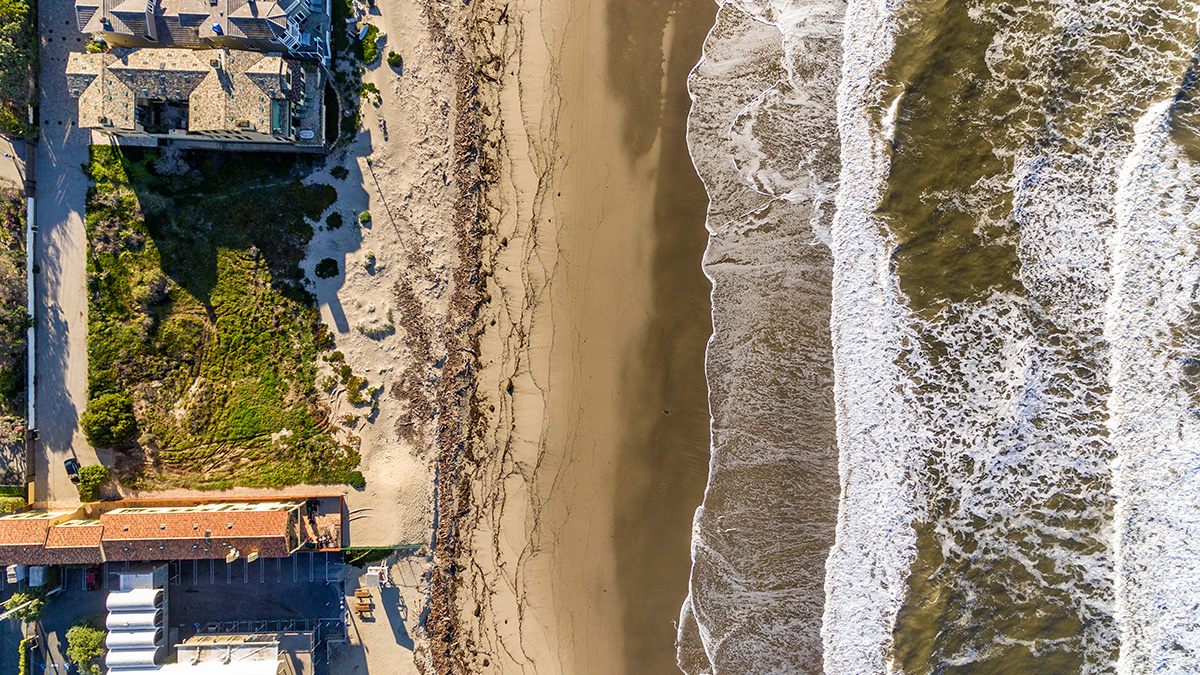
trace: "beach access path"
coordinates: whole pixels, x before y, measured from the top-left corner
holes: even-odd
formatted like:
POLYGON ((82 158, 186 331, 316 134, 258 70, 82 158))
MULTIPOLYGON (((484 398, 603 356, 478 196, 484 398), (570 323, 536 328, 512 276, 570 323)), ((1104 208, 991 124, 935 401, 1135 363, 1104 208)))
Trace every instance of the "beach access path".
POLYGON ((80 432, 78 420, 86 405, 87 351, 86 235, 83 218, 88 183, 81 168, 87 161, 92 132, 76 128, 77 103, 69 94, 65 73, 69 52, 84 51, 87 41, 76 26, 73 0, 39 0, 40 74, 40 137, 37 145, 35 211, 37 230, 33 250, 36 273, 36 397, 38 441, 34 455, 34 500, 45 502, 78 500, 78 492, 68 478, 62 462, 69 457, 76 457, 82 465, 98 463, 96 454, 80 432))

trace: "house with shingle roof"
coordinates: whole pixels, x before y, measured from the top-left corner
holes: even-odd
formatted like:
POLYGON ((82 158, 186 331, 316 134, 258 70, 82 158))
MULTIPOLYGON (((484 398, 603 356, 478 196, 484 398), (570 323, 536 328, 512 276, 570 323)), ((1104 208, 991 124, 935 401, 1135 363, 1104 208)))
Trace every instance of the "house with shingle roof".
POLYGON ((200 49, 213 48, 285 53, 298 57, 319 58, 328 66, 330 57, 331 8, 328 0, 75 0, 76 18, 80 31, 115 47, 176 47, 200 49))
POLYGON ((325 145, 324 84, 320 68, 278 55, 232 50, 146 49, 114 49, 106 53, 71 53, 66 72, 69 93, 79 100, 79 127, 102 132, 118 139, 164 139, 201 147, 208 145, 228 147, 240 144, 266 144, 270 147, 321 150, 325 145))
POLYGON ((93 564, 112 561, 146 561, 286 557, 307 545, 327 549, 340 548, 344 543, 342 519, 343 503, 340 496, 280 501, 266 499, 231 502, 189 502, 177 500, 127 500, 86 504, 74 511, 33 510, 0 516, 0 565, 19 564, 44 565, 69 564, 93 564))

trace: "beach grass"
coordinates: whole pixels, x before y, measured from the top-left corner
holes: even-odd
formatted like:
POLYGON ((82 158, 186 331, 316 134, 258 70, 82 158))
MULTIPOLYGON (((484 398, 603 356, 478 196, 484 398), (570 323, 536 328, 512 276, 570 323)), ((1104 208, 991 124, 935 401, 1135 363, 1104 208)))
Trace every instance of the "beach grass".
POLYGON ((214 153, 186 154, 167 164, 157 150, 135 151, 93 145, 88 171, 94 182, 87 204, 89 321, 88 401, 116 392, 132 397, 137 425, 135 441, 117 449, 116 478, 127 487, 189 487, 205 489, 351 481, 358 461, 357 449, 338 443, 328 432, 328 410, 320 404, 315 383, 318 353, 331 344, 299 265, 313 231, 311 224, 337 199, 329 185, 303 185, 297 178, 299 159, 293 156, 214 153))

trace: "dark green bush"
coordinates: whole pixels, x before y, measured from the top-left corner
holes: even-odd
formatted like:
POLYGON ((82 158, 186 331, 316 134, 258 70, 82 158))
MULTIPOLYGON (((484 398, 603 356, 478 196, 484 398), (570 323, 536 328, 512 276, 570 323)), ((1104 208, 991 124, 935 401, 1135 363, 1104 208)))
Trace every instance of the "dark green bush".
POLYGON ((387 58, 387 62, 389 66, 402 72, 403 66, 403 57, 399 54, 393 51, 389 51, 387 58))
POLYGON ((365 478, 361 471, 355 470, 349 473, 346 482, 354 488, 357 489, 364 489, 366 484, 365 478))
POLYGON ((98 465, 88 465, 80 469, 79 474, 80 481, 79 485, 80 499, 84 502, 89 502, 98 501, 100 497, 100 490, 109 480, 109 473, 105 467, 98 465))
POLYGON ((339 180, 343 180, 347 178, 350 172, 343 166, 338 165, 332 168, 330 172, 333 178, 339 180))
POLYGON ((337 275, 339 271, 337 262, 331 258, 324 258, 315 265, 315 275, 319 278, 326 279, 331 278, 337 275))
POLYGON ((129 397, 121 393, 108 393, 90 401, 80 421, 81 426, 89 443, 95 447, 112 447, 120 445, 132 439, 137 428, 133 412, 132 402, 129 397))
POLYGON ((338 212, 331 212, 326 219, 326 225, 329 230, 336 230, 342 227, 344 223, 342 214, 338 212))

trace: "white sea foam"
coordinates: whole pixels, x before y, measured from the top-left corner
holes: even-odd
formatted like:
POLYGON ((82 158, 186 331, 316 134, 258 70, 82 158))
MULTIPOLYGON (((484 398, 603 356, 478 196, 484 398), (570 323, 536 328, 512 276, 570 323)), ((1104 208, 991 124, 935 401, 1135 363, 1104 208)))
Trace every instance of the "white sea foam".
POLYGON ((713 283, 713 335, 707 354, 712 420, 712 451, 704 504, 696 513, 693 530, 690 594, 681 611, 678 648, 680 666, 688 673, 821 673, 820 619, 823 600, 823 563, 833 536, 837 488, 828 318, 831 266, 827 244, 838 167, 834 101, 839 72, 840 3, 737 0, 723 4, 689 84, 694 103, 689 120, 689 148, 710 199, 705 272, 713 283))
POLYGON ((1117 231, 1112 244, 1114 287, 1109 303, 1105 333, 1112 346, 1110 420, 1112 441, 1118 453, 1114 467, 1118 609, 1122 637, 1118 673, 1194 674, 1200 671, 1200 437, 1200 398, 1197 394, 1196 358, 1200 355, 1200 196, 1200 172, 1171 140, 1171 100, 1152 107, 1136 125, 1136 145, 1124 165, 1117 195, 1117 231))
POLYGON ((905 579, 915 554, 915 535, 911 525, 918 515, 920 486, 912 481, 919 432, 906 414, 905 375, 899 368, 900 357, 915 337, 907 326, 895 278, 889 269, 892 244, 884 239, 885 228, 874 213, 885 186, 888 169, 888 150, 874 119, 879 93, 878 74, 892 52, 897 27, 896 4, 867 0, 852 0, 847 8, 843 46, 843 78, 837 94, 842 167, 832 237, 835 266, 832 320, 841 494, 836 539, 826 566, 826 595, 822 631, 826 672, 830 675, 884 673, 890 669, 892 630, 906 591, 905 579))
MULTIPOLYGON (((976 235, 1012 248, 1018 259, 1016 291, 986 291, 919 317, 909 310, 893 266, 896 243, 876 211, 887 188, 891 145, 906 104, 880 79, 908 9, 903 2, 851 0, 840 26, 837 4, 739 0, 726 5, 781 31, 763 81, 743 74, 740 107, 691 149, 713 200, 706 271, 714 281, 714 339, 709 352, 710 383, 735 367, 773 357, 730 341, 729 335, 764 327, 761 285, 736 286, 725 273, 755 268, 767 283, 786 284, 785 257, 768 259, 745 242, 763 236, 781 250, 800 244, 796 229, 772 233, 787 217, 809 217, 808 237, 832 243, 832 325, 840 489, 836 539, 825 566, 821 635, 825 673, 895 673, 894 632, 916 554, 918 522, 941 550, 937 582, 964 602, 942 614, 937 640, 964 625, 964 639, 941 642, 927 665, 965 665, 1019 652, 1078 657, 1081 673, 1110 673, 1121 635, 1121 672, 1200 672, 1200 628, 1194 628, 1200 593, 1190 590, 1200 568, 1200 462, 1187 448, 1200 441, 1200 385, 1200 333, 1200 273, 1196 272, 1198 176, 1166 140, 1162 109, 1139 124, 1135 151, 1130 121, 1176 77, 1190 55, 1188 9, 1135 1, 972 4, 971 17, 995 29, 985 56, 984 93, 1025 105, 1003 120, 978 120, 995 126, 994 151, 1010 168, 960 193, 931 195, 978 219, 976 235), (833 32, 842 32, 842 66, 836 101, 839 157, 807 151, 829 141, 812 123, 827 102, 794 64, 833 32), (1080 626, 1072 634, 1016 635, 1022 612, 1080 626), (819 168, 841 162, 831 235, 820 232, 835 181, 819 168), (1002 583, 1018 608, 1006 607, 989 581, 1002 583), (1112 549, 1113 504, 1117 510, 1117 552, 1112 549), (1114 223, 1112 289, 1108 254, 1114 223), (985 205, 1011 203, 999 216, 985 205)), ((812 612, 816 600, 783 593, 795 570, 758 570, 776 549, 759 556, 744 534, 746 467, 782 466, 803 444, 757 431, 754 456, 738 455, 734 424, 714 406, 713 453, 705 505, 695 516, 692 593, 683 611, 704 649, 709 672, 720 672, 722 663, 741 663, 741 672, 785 672, 787 650, 808 650, 801 626, 790 639, 776 606, 787 599, 812 612), (774 572, 781 584, 763 593, 762 582, 774 572)), ((712 396, 746 399, 747 409, 768 404, 732 375, 712 396)))

